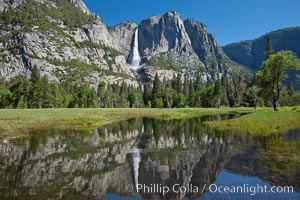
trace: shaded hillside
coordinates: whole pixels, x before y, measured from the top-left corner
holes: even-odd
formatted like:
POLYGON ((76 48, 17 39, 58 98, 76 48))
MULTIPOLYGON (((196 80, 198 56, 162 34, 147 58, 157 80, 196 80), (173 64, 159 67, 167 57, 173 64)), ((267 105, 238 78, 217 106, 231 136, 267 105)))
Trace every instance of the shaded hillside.
POLYGON ((290 28, 282 29, 268 33, 254 40, 241 41, 241 42, 229 44, 223 47, 224 52, 228 55, 230 59, 240 64, 244 65, 253 70, 258 71, 262 63, 266 56, 265 51, 266 47, 267 35, 270 35, 273 44, 273 48, 276 52, 282 50, 290 50, 297 54, 298 57, 300 57, 300 27, 292 27, 290 28))

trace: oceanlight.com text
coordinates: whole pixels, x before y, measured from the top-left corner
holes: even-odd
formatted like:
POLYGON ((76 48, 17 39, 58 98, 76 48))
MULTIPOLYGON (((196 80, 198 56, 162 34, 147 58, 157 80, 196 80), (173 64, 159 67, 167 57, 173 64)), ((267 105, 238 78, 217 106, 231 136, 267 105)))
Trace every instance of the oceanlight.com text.
POLYGON ((247 184, 231 186, 213 184, 209 185, 204 184, 203 186, 198 186, 190 184, 183 186, 179 184, 175 184, 172 186, 168 186, 160 184, 138 184, 134 187, 133 185, 127 185, 124 189, 128 192, 133 192, 134 189, 136 192, 141 193, 162 194, 164 195, 169 193, 202 194, 206 192, 225 194, 248 194, 252 196, 258 194, 267 193, 265 194, 271 193, 275 194, 276 193, 285 193, 287 194, 295 192, 292 186, 274 186, 255 184, 257 185, 251 185, 247 184))

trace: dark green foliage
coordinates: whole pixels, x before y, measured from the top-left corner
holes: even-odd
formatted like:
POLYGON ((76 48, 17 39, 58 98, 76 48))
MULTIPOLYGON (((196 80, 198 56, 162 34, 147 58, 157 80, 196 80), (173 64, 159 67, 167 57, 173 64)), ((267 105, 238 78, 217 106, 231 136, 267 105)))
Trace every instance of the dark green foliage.
POLYGON ((0 77, 0 108, 4 108, 9 107, 10 101, 10 96, 11 96, 10 92, 7 87, 7 82, 4 78, 0 77))
POLYGON ((133 90, 129 90, 129 93, 127 99, 129 102, 130 107, 132 108, 134 105, 136 101, 136 97, 134 91, 133 90))
POLYGON ((31 87, 29 93, 29 107, 32 108, 41 108, 42 104, 42 92, 41 81, 40 72, 36 65, 35 64, 32 70, 31 77, 30 76, 31 87))
POLYGON ((116 84, 111 85, 107 85, 103 82, 100 82, 96 90, 86 82, 81 82, 69 80, 65 80, 60 83, 54 82, 50 82, 46 76, 40 77, 40 72, 36 65, 32 68, 32 72, 29 81, 25 76, 21 75, 17 76, 9 81, 5 81, 4 78, 0 78, 0 108, 58 108, 62 107, 77 108, 106 107, 142 107, 144 106, 141 87, 136 88, 128 86, 124 83, 120 86, 116 84))
POLYGON ((223 93, 222 89, 221 80, 217 80, 215 83, 214 87, 213 96, 213 102, 215 106, 219 108, 220 104, 221 104, 221 100, 223 93))
POLYGON ((156 108, 160 108, 163 107, 163 103, 162 98, 163 97, 162 84, 159 78, 157 73, 156 73, 153 84, 152 95, 152 99, 151 104, 152 102, 152 107, 156 108))
POLYGON ((148 83, 149 84, 145 84, 144 87, 143 97, 144 105, 148 106, 146 107, 151 107, 152 93, 152 88, 150 84, 148 83))
MULTIPOLYGON (((67 107, 71 108, 102 107, 106 108, 111 107, 148 107, 161 108, 204 107, 237 106, 256 106, 271 105, 262 99, 266 97, 262 94, 271 94, 266 92, 261 93, 257 81, 257 77, 253 74, 246 73, 242 70, 231 73, 230 77, 224 76, 215 81, 202 82, 200 75, 198 75, 194 79, 185 75, 183 79, 180 74, 174 75, 173 80, 159 79, 157 73, 152 84, 144 84, 143 91, 141 87, 135 88, 124 83, 120 84, 107 84, 103 81, 99 82, 96 89, 83 79, 65 79, 60 83, 49 81, 46 75, 41 79, 39 69, 34 65, 29 81, 25 76, 20 75, 8 81, 0 78, 0 108, 52 108, 67 107)), ((286 87, 282 88, 278 102, 281 105, 295 105, 300 103, 300 94, 294 89, 292 83, 286 87)), ((83 64, 76 61, 71 61, 64 64, 73 69, 79 68, 83 71, 88 69, 93 66, 83 64)), ((259 81, 262 83, 270 83, 269 79, 274 72, 280 72, 269 68, 264 66, 267 82, 259 81)), ((277 66, 277 62, 273 62, 271 66, 277 66)), ((58 60, 52 63, 61 64, 58 60)), ((268 60, 273 58, 276 54, 273 54, 268 60)), ((284 73, 279 76, 286 78, 284 73)), ((287 64, 293 64, 293 61, 287 64)))
POLYGON ((31 84, 29 80, 24 76, 23 75, 19 75, 11 80, 9 86, 9 90, 12 91, 11 101, 13 109, 14 108, 25 108, 29 105, 27 105, 29 96, 28 96, 30 89, 31 84))
POLYGON ((204 107, 213 107, 214 105, 213 98, 214 100, 214 84, 212 83, 208 83, 205 89, 200 93, 201 99, 201 105, 204 107))
POLYGON ((188 105, 188 106, 192 107, 196 107, 196 95, 193 82, 194 81, 190 80, 189 84, 189 88, 188 103, 187 101, 188 105))
POLYGON ((186 99, 184 95, 184 93, 183 95, 180 91, 179 93, 177 93, 174 99, 173 103, 173 107, 180 108, 184 107, 186 104, 186 99))
POLYGON ((61 87, 61 85, 55 82, 51 82, 53 83, 50 83, 50 89, 49 87, 51 94, 52 100, 52 104, 54 108, 58 108, 65 107, 64 102, 65 104, 65 97, 66 99, 65 94, 66 93, 61 87))
POLYGON ((277 105, 282 89, 283 80, 287 78, 288 77, 287 72, 289 70, 299 70, 300 68, 300 62, 298 58, 290 51, 282 51, 277 53, 270 56, 263 64, 260 71, 258 73, 258 77, 259 75, 261 81, 261 85, 264 91, 264 93, 268 94, 269 99, 272 101, 272 105, 275 111, 276 109, 277 111, 277 105))
MULTIPOLYGON (((52 82, 45 76, 41 79, 39 76, 39 69, 35 66, 33 70, 29 81, 25 76, 20 75, 8 81, 0 78, 0 108, 55 108, 66 107, 73 108, 77 107, 81 108, 92 107, 151 107, 160 108, 164 107, 168 108, 197 107, 241 106, 263 106, 264 102, 261 100, 265 97, 259 93, 260 89, 254 80, 255 76, 248 78, 243 77, 241 82, 236 81, 233 77, 223 77, 219 80, 202 83, 199 78, 193 79, 185 76, 182 92, 178 92, 178 82, 179 78, 175 77, 173 81, 164 80, 160 81, 157 74, 152 86, 151 84, 145 84, 143 89, 140 87, 136 88, 125 84, 124 82, 120 85, 115 84, 109 85, 102 81, 98 84, 97 88, 90 87, 89 83, 70 80, 65 80, 60 83, 52 82)), ((287 87, 283 88, 278 102, 282 105, 296 105, 300 103, 300 94, 294 90, 292 84, 287 87)))
POLYGON ((272 44, 272 40, 269 34, 267 37, 266 52, 266 59, 268 59, 274 52, 272 44))
POLYGON ((182 88, 183 90, 182 85, 181 74, 178 74, 176 80, 175 79, 173 83, 173 87, 178 93, 182 92, 182 88))

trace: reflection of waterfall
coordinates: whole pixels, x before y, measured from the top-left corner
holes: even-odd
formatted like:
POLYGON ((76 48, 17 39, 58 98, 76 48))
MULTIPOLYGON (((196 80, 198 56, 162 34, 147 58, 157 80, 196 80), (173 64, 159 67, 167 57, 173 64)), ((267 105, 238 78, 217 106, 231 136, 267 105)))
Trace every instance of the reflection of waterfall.
POLYGON ((141 159, 141 154, 140 156, 141 149, 138 149, 135 147, 128 152, 132 154, 133 162, 134 175, 134 179, 136 187, 137 189, 138 181, 139 171, 139 167, 141 159))
POLYGON ((139 68, 140 64, 140 59, 141 61, 140 57, 138 47, 139 49, 138 40, 138 28, 136 28, 134 39, 133 52, 131 64, 131 68, 135 69, 135 70, 139 68))

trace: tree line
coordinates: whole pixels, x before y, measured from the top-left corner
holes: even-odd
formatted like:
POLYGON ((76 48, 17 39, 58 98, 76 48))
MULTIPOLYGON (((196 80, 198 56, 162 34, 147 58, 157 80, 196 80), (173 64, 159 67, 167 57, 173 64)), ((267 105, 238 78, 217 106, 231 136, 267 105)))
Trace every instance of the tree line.
POLYGON ((273 106, 274 110, 277 110, 278 105, 292 106, 300 104, 300 93, 295 91, 293 83, 283 84, 289 70, 296 70, 300 68, 300 63, 298 58, 290 51, 283 51, 275 53, 272 47, 272 41, 268 36, 266 48, 266 59, 263 63, 260 71, 252 74, 241 68, 231 72, 230 76, 223 76, 216 80, 212 80, 203 82, 199 73, 195 78, 178 73, 171 80, 155 75, 153 82, 137 87, 129 86, 124 83, 120 85, 116 84, 107 84, 101 80, 96 89, 87 83, 80 83, 77 81, 72 81, 64 80, 59 83, 54 81, 49 81, 46 75, 41 77, 39 69, 34 66, 29 80, 23 75, 19 75, 6 82, 5 78, 0 78, 0 108, 59 108, 63 107, 74 108, 83 108, 100 107, 107 108, 136 107, 169 108, 195 107, 246 106, 256 107, 257 106, 273 106))
POLYGON ((6 82, 5 78, 0 78, 0 108, 64 108, 62 107, 71 108, 81 108, 104 107, 143 107, 141 88, 136 88, 128 86, 124 83, 120 86, 116 84, 107 85, 103 82, 100 82, 97 88, 92 87, 89 83, 81 83, 74 81, 70 81, 66 80, 59 83, 55 81, 49 81, 46 75, 41 77, 40 72, 36 65, 32 69, 31 75, 29 79, 23 75, 19 75, 6 82))

